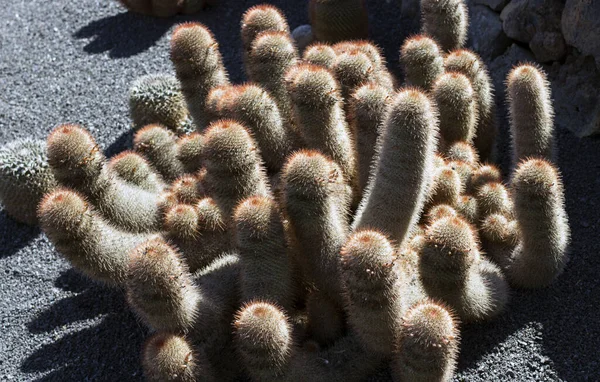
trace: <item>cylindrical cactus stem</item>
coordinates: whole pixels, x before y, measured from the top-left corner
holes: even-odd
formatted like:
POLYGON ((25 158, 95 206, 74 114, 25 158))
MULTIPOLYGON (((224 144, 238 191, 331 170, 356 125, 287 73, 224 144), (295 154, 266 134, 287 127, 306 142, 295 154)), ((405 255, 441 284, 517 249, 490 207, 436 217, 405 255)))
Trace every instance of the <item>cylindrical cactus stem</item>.
POLYGON ((152 75, 145 75, 136 79, 129 90, 129 100, 130 114, 135 130, 150 124, 159 124, 164 126, 177 133, 181 133, 181 126, 185 123, 188 113, 184 97, 181 91, 180 85, 178 81, 174 76, 166 74, 154 74, 152 75))
POLYGON ((480 222, 477 199, 473 196, 469 195, 461 195, 455 208, 462 218, 464 218, 469 224, 476 225, 480 222))
POLYGON ((477 102, 478 118, 475 136, 473 142, 482 162, 491 162, 495 160, 496 152, 497 119, 496 112, 496 107, 491 79, 483 62, 477 54, 471 51, 462 49, 452 52, 445 57, 444 64, 446 71, 462 73, 468 78, 476 95, 477 102))
POLYGON ((419 275, 424 289, 431 298, 438 299, 452 307, 463 321, 477 321, 491 318, 503 310, 508 300, 508 286, 500 269, 480 255, 475 232, 467 222, 460 218, 452 217, 446 217, 433 222, 428 228, 425 234, 425 242, 421 250, 419 261, 419 275))
MULTIPOLYGON (((459 213, 453 208, 455 207, 445 204, 439 204, 432 207, 427 213, 425 217, 425 223, 429 225, 433 224, 437 220, 448 217, 458 217, 459 213)), ((424 231, 419 235, 424 237, 424 231)))
POLYGON ((401 273, 394 265, 395 259, 394 249, 385 236, 375 231, 363 230, 352 234, 341 251, 342 279, 344 283, 346 300, 346 308, 349 324, 364 345, 366 350, 379 353, 384 357, 390 357, 394 349, 401 318, 404 312, 403 302, 400 295, 403 293, 401 273))
POLYGON ((241 260, 241 285, 243 300, 248 301, 256 300, 269 301, 285 309, 291 308, 293 293, 292 265, 288 256, 282 220, 277 204, 272 198, 256 196, 247 199, 240 203, 236 209, 234 214, 236 246, 241 260))
POLYGON ((351 135, 345 116, 342 99, 339 90, 339 85, 331 73, 325 68, 312 65, 299 65, 291 70, 288 74, 288 87, 294 106, 295 119, 307 148, 321 151, 325 155, 329 157, 340 166, 346 181, 356 192, 357 180, 356 157, 351 135))
POLYGON ((413 227, 417 224, 426 199, 426 194, 433 177, 434 159, 438 133, 436 116, 432 104, 424 93, 415 89, 405 89, 396 94, 384 124, 377 163, 361 202, 353 224, 353 230, 362 228, 375 229, 386 235, 389 239, 401 245, 408 237, 413 227))
POLYGON ((570 231, 567 214, 565 208, 563 185, 558 170, 548 161, 540 159, 530 159, 520 164, 513 176, 512 185, 512 192, 514 203, 515 213, 521 240, 513 252, 512 261, 507 271, 507 276, 512 285, 525 288, 538 288, 551 284, 563 270, 568 260, 568 249, 570 242, 570 231))
POLYGON ((474 166, 466 162, 458 160, 446 161, 446 166, 457 172, 460 178, 462 185, 462 190, 471 190, 470 184, 471 178, 472 180, 472 175, 475 170, 474 166))
POLYGON ((121 231, 106 223, 78 193, 64 189, 58 189, 46 195, 40 205, 38 212, 41 227, 59 252, 78 270, 92 279, 111 285, 122 285, 126 279, 129 259, 128 252, 140 243, 148 238, 148 234, 134 234, 121 231))
POLYGON ((57 182, 48 163, 48 159, 46 151, 46 143, 42 140, 20 139, 11 142, 0 149, 0 200, 7 214, 20 222, 32 225, 38 224, 37 213, 37 207, 43 196, 57 187, 57 182))
POLYGON ((314 36, 317 41, 329 43, 334 43, 345 40, 350 40, 367 38, 368 34, 368 15, 364 0, 310 0, 309 5, 309 15, 314 36))
POLYGON ((502 183, 502 175, 498 167, 490 164, 485 164, 476 168, 472 173, 471 178, 469 182, 469 188, 468 192, 475 194, 479 191, 480 188, 486 184, 493 183, 502 183))
POLYGON ((309 337, 320 345, 324 346, 328 346, 332 344, 341 337, 345 329, 345 315, 342 306, 332 299, 326 294, 318 290, 314 290, 309 293, 306 303, 308 319, 307 328, 307 333, 309 337))
POLYGON ((235 207, 243 200, 251 196, 266 196, 270 195, 268 180, 255 142, 245 128, 237 122, 232 120, 221 120, 211 124, 205 135, 206 174, 202 182, 207 194, 215 200, 221 210, 226 221, 230 221, 235 207))
POLYGON ((193 282, 191 275, 177 251, 157 235, 142 243, 130 252, 130 260, 126 285, 128 303, 145 324, 153 330, 163 330, 178 333, 184 333, 190 330, 194 323, 198 306, 201 301, 201 296, 193 282))
POLYGON ((519 240, 520 235, 516 221, 511 221, 507 219, 505 215, 499 214, 491 214, 481 221, 480 231, 482 248, 487 256, 497 264, 505 271, 510 262, 513 251, 519 240))
POLYGON ((294 134, 289 128, 289 124, 284 124, 277 106, 270 95, 259 86, 251 84, 236 87, 236 92, 230 96, 230 100, 223 108, 228 116, 242 124, 252 135, 258 145, 266 167, 273 173, 279 172, 287 157, 292 151, 297 143, 294 134))
POLYGON ((160 220, 159 194, 147 191, 119 180, 117 176, 106 164, 105 158, 94 140, 87 131, 76 125, 62 125, 53 130, 47 139, 48 160, 56 179, 63 185, 76 190, 85 196, 109 222, 127 231, 144 232, 158 229, 160 220))
POLYGON ((441 204, 445 204, 453 207, 458 204, 463 188, 459 174, 456 171, 449 167, 447 167, 435 170, 434 178, 428 191, 425 209, 427 211, 433 206, 441 204))
POLYGON ((321 43, 315 43, 306 48, 303 54, 303 60, 307 63, 324 67, 328 69, 331 69, 336 61, 337 55, 333 48, 330 45, 321 43))
POLYGON ((356 138, 357 157, 358 165, 358 186, 360 194, 366 188, 375 156, 377 141, 382 129, 386 114, 392 100, 391 93, 384 87, 373 83, 369 83, 358 88, 354 93, 350 101, 350 112, 351 130, 356 138))
POLYGON ((484 219, 488 216, 494 214, 500 214, 504 215, 508 218, 513 218, 513 204, 507 189, 502 183, 496 182, 492 182, 483 185, 478 190, 476 196, 480 220, 484 219))
POLYGON ((204 191, 200 183, 197 178, 193 175, 188 174, 181 177, 174 181, 171 187, 171 191, 173 192, 179 203, 182 203, 191 205, 197 203, 200 198, 204 196, 204 191))
POLYGON ((300 151, 290 158, 283 169, 282 178, 284 186, 284 205, 292 234, 297 242, 300 257, 298 260, 305 276, 322 292, 327 295, 339 306, 343 306, 341 281, 339 279, 339 252, 346 239, 348 231, 347 210, 349 203, 349 189, 338 166, 318 152, 312 151, 300 151))
POLYGON ((144 190, 155 193, 163 191, 167 186, 160 175, 155 171, 144 157, 135 152, 127 150, 122 152, 109 160, 108 166, 120 179, 144 190))
POLYGON ((375 45, 371 42, 366 40, 357 40, 359 41, 342 42, 335 45, 334 48, 338 56, 344 53, 349 53, 356 51, 363 53, 368 57, 372 64, 374 71, 374 82, 392 92, 393 92, 396 85, 395 77, 387 70, 385 59, 380 48, 375 45))
POLYGON ((254 40, 248 59, 248 63, 247 70, 249 79, 258 84, 265 89, 276 103, 279 109, 284 125, 287 126, 292 122, 292 112, 291 101, 285 85, 285 75, 289 69, 297 63, 299 59, 299 54, 289 34, 284 32, 267 32, 260 33, 254 40))
POLYGON ((472 142, 476 132, 477 112, 476 95, 467 77, 459 73, 453 72, 447 72, 438 78, 435 82, 432 90, 432 94, 439 112, 441 144, 440 151, 445 153, 450 145, 456 142, 463 141, 468 143, 472 142))
POLYGON ((237 313, 234 324, 235 336, 234 342, 248 373, 253 381, 271 381, 282 380, 287 371, 293 352, 294 345, 292 337, 292 329, 287 316, 277 306, 270 303, 257 300, 246 305, 237 313))
POLYGON ((142 363, 145 379, 150 382, 162 382, 166 381, 179 382, 194 382, 198 381, 215 382, 217 381, 213 373, 212 368, 203 351, 194 349, 185 337, 179 335, 166 332, 159 332, 152 335, 145 343, 142 354, 142 363))
POLYGON ((457 141, 447 146, 444 155, 447 161, 459 161, 467 163, 474 167, 479 167, 479 158, 478 154, 475 149, 472 145, 466 142, 462 141, 457 141))
POLYGON ((184 173, 194 173, 201 169, 203 163, 204 139, 200 133, 196 132, 180 137, 177 142, 177 152, 176 157, 183 166, 184 173))
POLYGON ((444 73, 444 60, 439 47, 433 39, 423 35, 417 35, 406 40, 402 46, 400 52, 400 62, 404 71, 406 85, 418 87, 426 91, 430 91, 432 89, 436 79, 444 73))
POLYGON ((364 84, 375 81, 377 72, 376 68, 367 55, 357 49, 349 51, 338 55, 332 69, 340 85, 341 95, 344 100, 349 100, 351 96, 356 89, 364 84))
POLYGON ((177 157, 178 150, 176 136, 169 130, 159 125, 148 125, 137 132, 134 137, 134 150, 146 157, 149 162, 152 166, 167 182, 171 182, 180 176, 184 174, 184 167, 177 157))
MULTIPOLYGON (((250 7, 243 15, 241 22, 241 36, 243 47, 243 59, 246 66, 249 64, 249 56, 252 49, 252 45, 257 36, 263 32, 281 32, 289 34, 290 32, 289 26, 285 17, 279 9, 271 5, 266 4, 262 4, 250 7)), ((245 69, 248 71, 248 67, 245 69)))
POLYGON ((181 85, 182 92, 185 97, 189 111, 198 129, 201 133, 208 125, 207 116, 205 112, 205 104, 208 93, 214 87, 229 83, 227 72, 223 64, 217 41, 207 27, 198 23, 185 23, 180 25, 173 31, 171 42, 171 60, 174 65, 177 77, 181 85))
POLYGON ((453 50, 462 48, 467 41, 469 20, 467 7, 464 0, 421 0, 421 9, 422 23, 421 32, 432 37, 439 45, 442 51, 449 52, 453 50))
POLYGON ((446 382, 450 381, 453 376, 459 351, 459 333, 456 320, 446 308, 434 302, 425 300, 412 307, 403 318, 396 352, 391 363, 392 367, 392 377, 395 382, 431 382, 435 381, 446 382))
POLYGON ((507 80, 507 91, 509 107, 510 126, 513 154, 513 166, 517 166, 521 161, 532 157, 541 158, 550 161, 554 161, 554 128, 550 86, 545 73, 539 68, 531 64, 523 64, 513 69, 509 74, 507 80))

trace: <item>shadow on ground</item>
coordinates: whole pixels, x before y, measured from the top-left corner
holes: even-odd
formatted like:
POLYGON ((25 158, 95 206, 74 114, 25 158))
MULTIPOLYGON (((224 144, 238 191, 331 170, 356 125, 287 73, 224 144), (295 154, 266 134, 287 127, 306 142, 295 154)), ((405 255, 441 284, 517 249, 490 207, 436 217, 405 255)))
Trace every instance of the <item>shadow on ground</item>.
POLYGON ((22 223, 20 223, 8 216, 4 210, 0 210, 0 248, 2 248, 2 252, 0 252, 0 258, 11 256, 27 245, 36 237, 40 234, 40 229, 37 227, 32 227, 22 223))

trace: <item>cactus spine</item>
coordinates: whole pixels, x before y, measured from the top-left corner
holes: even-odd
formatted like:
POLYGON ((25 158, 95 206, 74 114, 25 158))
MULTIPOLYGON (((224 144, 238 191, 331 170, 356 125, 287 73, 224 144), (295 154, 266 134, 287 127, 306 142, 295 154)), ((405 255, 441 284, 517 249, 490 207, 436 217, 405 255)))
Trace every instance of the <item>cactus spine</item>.
POLYGON ((159 125, 149 125, 136 132, 134 139, 134 149, 139 153, 145 156, 154 169, 167 181, 171 182, 180 176, 184 173, 184 167, 177 157, 177 143, 175 134, 159 125))
POLYGON ((290 32, 287 21, 279 9, 273 6, 265 4, 251 7, 247 10, 242 17, 241 26, 241 34, 244 56, 244 62, 248 65, 249 55, 252 49, 252 45, 257 36, 264 32, 281 32, 289 34, 290 32))
POLYGON ((150 192, 160 192, 167 186, 163 181, 162 177, 153 170, 147 160, 136 152, 128 151, 124 151, 110 159, 108 164, 109 168, 122 180, 135 186, 150 192))
POLYGON ((423 35, 419 35, 414 37, 407 39, 402 46, 400 52, 400 61, 404 69, 406 85, 419 87, 426 91, 430 91, 432 89, 436 79, 444 73, 444 60, 437 44, 433 39, 423 35))
POLYGON ((303 54, 303 60, 307 63, 324 67, 328 69, 332 68, 335 62, 337 56, 336 53, 332 47, 326 44, 316 43, 306 48, 303 54))

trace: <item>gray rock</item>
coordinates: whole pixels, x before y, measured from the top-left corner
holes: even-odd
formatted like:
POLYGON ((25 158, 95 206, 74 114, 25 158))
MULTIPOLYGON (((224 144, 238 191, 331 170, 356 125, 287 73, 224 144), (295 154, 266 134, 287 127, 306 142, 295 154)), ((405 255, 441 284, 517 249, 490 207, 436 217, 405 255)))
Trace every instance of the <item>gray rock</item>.
POLYGON ((305 48, 309 45, 314 41, 314 37, 311 26, 306 24, 296 27, 292 32, 292 37, 296 42, 297 47, 301 55, 305 48))
POLYGON ((562 16, 562 32, 567 43, 579 49, 582 53, 594 56, 599 69, 600 67, 600 1, 580 0, 567 0, 565 6, 562 16))
POLYGON ((509 0, 471 0, 474 4, 478 4, 487 6, 488 7, 497 12, 499 12, 505 7, 509 0))
POLYGON ((516 44, 512 44, 503 54, 492 61, 489 66, 489 72, 494 86, 496 99, 505 100, 505 87, 504 83, 510 71, 515 65, 526 62, 533 62, 535 59, 531 52, 521 47, 516 44))
POLYGON ((483 5, 474 5, 469 8, 470 21, 469 30, 469 37, 468 46, 479 54, 483 60, 487 62, 503 53, 507 49, 511 42, 504 32, 502 27, 502 23, 498 13, 483 5))
POLYGON ((583 137, 600 133, 600 72, 597 68, 592 57, 580 55, 568 56, 563 65, 554 64, 549 73, 549 77, 552 84, 555 114, 556 123, 567 128, 578 137, 583 137))
POLYGON ((524 43, 528 43, 537 60, 541 62, 548 62, 562 59, 566 53, 566 45, 561 30, 561 17, 564 5, 564 0, 512 0, 502 11, 500 18, 503 22, 503 29, 507 36, 511 38, 524 43))

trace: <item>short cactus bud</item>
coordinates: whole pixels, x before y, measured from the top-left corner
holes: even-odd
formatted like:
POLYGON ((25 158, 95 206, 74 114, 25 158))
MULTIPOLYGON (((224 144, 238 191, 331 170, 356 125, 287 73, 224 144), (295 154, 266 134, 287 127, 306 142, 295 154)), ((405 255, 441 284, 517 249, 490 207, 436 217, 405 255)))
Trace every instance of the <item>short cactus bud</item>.
POLYGON ((461 73, 467 77, 471 83, 471 85, 476 94, 478 118, 474 141, 473 142, 481 161, 494 161, 496 153, 496 144, 497 126, 496 107, 491 79, 482 60, 476 53, 463 49, 449 53, 445 58, 444 65, 446 71, 461 73))
POLYGON ((281 380, 286 373, 291 358, 293 354, 293 343, 291 326, 287 317, 279 308, 269 303, 257 301, 244 306, 236 315, 234 325, 234 341, 237 349, 247 370, 253 381, 270 381, 281 380))
POLYGON ((377 69, 368 56, 356 49, 351 51, 342 53, 338 55, 332 69, 340 85, 342 98, 348 100, 352 94, 357 88, 366 83, 376 81, 377 69))
POLYGON ((185 257, 185 248, 179 243, 184 242, 190 242, 197 238, 198 234, 198 214, 194 206, 187 204, 179 204, 176 205, 166 212, 164 220, 164 229, 168 234, 170 240, 174 242, 185 257))
POLYGON ((18 221, 34 226, 38 223, 37 214, 37 207, 43 196, 57 187, 57 182, 48 163, 48 159, 46 151, 46 145, 44 141, 29 139, 21 139, 10 142, 0 149, 0 200, 7 214, 18 221))
POLYGON ((368 351, 379 353, 386 357, 390 356, 393 351, 403 309, 401 298, 402 288, 400 274, 394 265, 395 257, 393 248, 385 236, 375 231, 357 231, 350 237, 341 251, 341 258, 342 278, 345 286, 346 306, 349 324, 357 335, 368 351))
POLYGON ((476 225, 479 221, 479 215, 478 204, 477 200, 474 196, 468 195, 461 195, 455 207, 456 210, 460 215, 464 219, 471 224, 476 225))
POLYGON ((526 64, 515 67, 509 74, 507 80, 507 90, 509 106, 510 123, 513 151, 513 165, 517 165, 522 160, 532 157, 542 158, 551 162, 554 158, 554 133, 553 112, 550 88, 546 75, 542 70, 532 65, 526 64))
POLYGON ((202 166, 204 146, 204 137, 199 133, 195 132, 178 138, 177 145, 177 152, 176 157, 183 166, 185 173, 196 173, 202 166))
POLYGON ((368 34, 368 14, 363 0, 310 0, 309 5, 309 12, 313 33, 317 41, 329 43, 334 43, 339 41, 366 38, 368 34))
POLYGON ((454 160, 455 161, 447 161, 446 166, 457 172, 460 178, 462 185, 463 190, 470 190, 470 181, 472 177, 474 170, 474 166, 466 162, 454 160))
POLYGON ((466 142, 462 141, 456 141, 447 147, 444 154, 448 161, 461 161, 469 164, 475 167, 479 162, 479 157, 474 147, 470 144, 466 142))
POLYGON ((186 120, 188 113, 184 97, 181 91, 179 83, 174 76, 166 74, 155 74, 142 76, 135 80, 129 91, 129 98, 130 114, 135 130, 150 124, 160 124, 170 129, 175 132, 179 132, 181 126, 186 120))
POLYGON ((459 73, 453 72, 447 72, 439 77, 435 82, 432 92, 434 98, 438 109, 440 122, 440 132, 443 144, 442 151, 445 152, 450 145, 456 142, 462 141, 471 143, 474 138, 477 119, 476 100, 476 96, 467 77, 459 73))
POLYGON ((459 349, 459 333, 456 320, 446 308, 436 303, 425 300, 412 307, 403 318, 397 345, 397 350, 392 361, 392 377, 395 382, 428 382, 437 381, 446 382, 451 380, 455 370, 459 349))
POLYGON ((184 167, 177 157, 177 147, 176 136, 169 130, 159 125, 149 125, 136 132, 134 139, 134 147, 135 151, 145 156, 152 166, 166 181, 170 182, 180 176, 184 173, 184 167))
POLYGON ((419 87, 426 91, 430 91, 432 89, 436 79, 444 73, 444 60, 437 44, 433 39, 423 35, 419 35, 407 39, 402 46, 400 52, 400 61, 404 70, 406 85, 419 87))
POLYGON ((510 263, 512 253, 519 239, 519 233, 516 221, 509 221, 504 214, 491 214, 484 219, 481 223, 480 232, 483 250, 486 252, 484 253, 504 270, 510 263))
POLYGON ((512 189, 516 219, 521 236, 521 240, 513 252, 512 259, 507 275, 512 284, 519 287, 532 288, 538 288, 551 284, 563 270, 568 260, 568 247, 570 243, 570 230, 564 202, 564 192, 562 182, 558 171, 549 161, 538 159, 531 159, 520 164, 513 176, 512 189))
POLYGON ((208 124, 205 111, 206 98, 210 90, 214 87, 227 84, 229 82, 227 73, 224 67, 218 45, 211 32, 204 25, 197 23, 185 23, 178 26, 173 32, 171 42, 171 60, 174 65, 177 77, 181 85, 182 92, 185 97, 189 111, 196 125, 200 131, 204 130, 208 124))
POLYGON ((336 60, 337 56, 335 52, 332 47, 326 44, 320 43, 316 43, 306 48, 303 54, 303 60, 307 63, 324 67, 330 69, 332 68, 336 60))
POLYGON ((356 215, 353 225, 354 230, 361 228, 378 230, 400 245, 407 239, 413 227, 417 224, 426 200, 426 193, 433 178, 434 155, 437 143, 437 122, 433 106, 425 94, 417 89, 406 89, 396 94, 384 123, 378 160, 356 215))
POLYGON ((128 274, 128 278, 126 282, 128 302, 144 323, 154 330, 163 330, 177 332, 186 332, 193 326, 200 299, 200 295, 194 284, 188 271, 179 254, 161 238, 157 236, 142 243, 131 252, 128 274))
POLYGON ((434 178, 428 192, 427 200, 425 209, 427 210, 432 206, 440 204, 446 204, 451 206, 455 206, 458 204, 463 188, 459 174, 451 168, 447 167, 436 170, 434 178))
POLYGON ((480 187, 476 195, 479 214, 479 218, 482 219, 492 214, 502 214, 510 218, 513 214, 513 204, 507 189, 502 183, 494 182, 488 183, 480 187))
POLYGON ((486 164, 477 168, 472 172, 471 179, 469 182, 470 191, 476 194, 481 187, 486 184, 491 183, 502 183, 502 175, 498 167, 490 164, 486 164))
POLYGON ((244 57, 244 62, 248 63, 248 56, 252 48, 253 42, 260 33, 268 31, 273 32, 291 33, 286 18, 279 9, 271 5, 261 4, 250 8, 243 14, 241 24, 241 36, 243 45, 244 57))
MULTIPOLYGON (((443 218, 450 217, 458 217, 458 213, 452 206, 445 204, 439 204, 432 207, 427 213, 425 220, 427 224, 431 225, 436 221, 443 218)), ((423 231, 422 235, 425 233, 423 231)))
POLYGON ((473 321, 487 319, 496 315, 502 311, 508 301, 508 286, 500 269, 480 255, 474 229, 465 221, 459 218, 446 217, 433 222, 428 228, 424 236, 425 240, 419 259, 419 275, 424 288, 428 295, 432 298, 441 300, 454 309, 460 318, 466 321, 473 321))
POLYGON ((130 151, 124 151, 110 159, 108 164, 109 168, 122 180, 135 186, 150 192, 161 192, 166 186, 161 176, 156 173, 146 159, 136 152, 130 151))
POLYGON ((177 199, 179 203, 190 204, 195 204, 204 194, 202 187, 198 180, 195 176, 191 175, 184 175, 173 182, 171 189, 177 199))
POLYGON ((448 52, 463 47, 467 40, 468 26, 469 21, 467 7, 464 0, 421 0, 422 29, 422 33, 430 36, 438 42, 442 51, 448 52))
POLYGON ((153 335, 145 343, 142 356, 142 363, 145 377, 148 382, 161 382, 165 381, 180 382, 193 382, 197 381, 216 382, 211 367, 204 353, 194 350, 184 337, 166 332, 158 332, 153 335))

